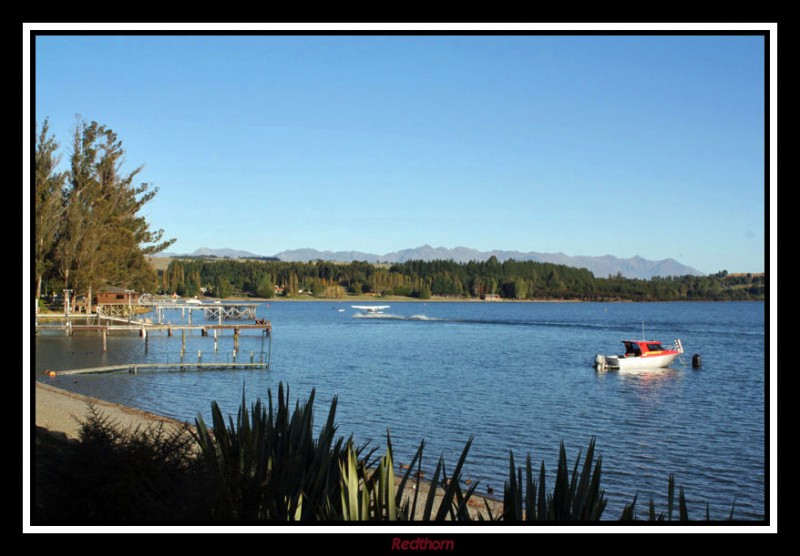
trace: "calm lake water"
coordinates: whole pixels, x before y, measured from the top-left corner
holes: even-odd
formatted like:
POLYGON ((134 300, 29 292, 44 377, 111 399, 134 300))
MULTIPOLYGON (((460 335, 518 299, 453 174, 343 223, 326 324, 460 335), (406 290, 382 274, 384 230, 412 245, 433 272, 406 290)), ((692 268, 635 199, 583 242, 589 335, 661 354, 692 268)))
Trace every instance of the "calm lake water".
MULTIPOLYGON (((618 519, 625 503, 638 494, 638 514, 644 518, 651 496, 658 511, 665 511, 668 475, 672 472, 688 498, 690 517, 702 519, 708 502, 712 519, 726 519, 735 500, 735 518, 761 521, 765 516, 766 463, 765 438, 766 398, 765 304, 760 302, 698 303, 392 303, 381 318, 363 318, 346 302, 275 302, 258 307, 257 317, 271 319, 273 326, 271 370, 147 371, 45 378, 41 372, 127 362, 178 361, 182 337, 152 333, 146 343, 137 336, 109 336, 107 353, 103 353, 100 334, 39 334, 35 341, 35 378, 65 389, 191 422, 200 413, 209 420, 211 401, 217 401, 224 411, 235 415, 244 393, 249 403, 275 392, 280 381, 290 386, 291 399, 304 399, 316 388, 318 424, 323 421, 333 397, 338 396, 338 432, 384 447, 387 429, 391 434, 397 463, 408 462, 422 439, 426 444, 423 466, 431 473, 440 454, 451 471, 466 441, 474 437, 464 476, 480 481, 479 494, 491 486, 501 495, 511 450, 518 465, 530 454, 536 470, 543 460, 549 472, 556 468, 559 442, 565 442, 570 468, 593 436, 603 461, 603 483, 609 503, 603 519, 618 519), (597 373, 592 365, 596 353, 620 353, 622 339, 641 338, 643 325, 646 338, 670 343, 680 337, 687 352, 667 370, 627 373, 597 373), (690 367, 693 353, 702 355, 702 369, 690 367)), ((221 336, 214 354, 214 339, 196 333, 187 337, 186 360, 223 361, 231 358, 233 336, 221 336)), ((239 360, 262 350, 261 334, 242 332, 239 360)), ((173 324, 181 321, 180 310, 165 315, 173 324)))

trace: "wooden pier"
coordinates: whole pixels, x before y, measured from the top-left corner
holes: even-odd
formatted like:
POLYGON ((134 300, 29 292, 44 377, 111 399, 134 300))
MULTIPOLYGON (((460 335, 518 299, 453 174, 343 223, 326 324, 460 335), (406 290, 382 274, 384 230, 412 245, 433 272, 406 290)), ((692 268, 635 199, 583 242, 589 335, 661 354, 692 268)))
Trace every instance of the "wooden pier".
POLYGON ((252 323, 222 324, 222 316, 218 316, 220 324, 203 323, 199 324, 185 323, 155 323, 139 320, 135 321, 115 316, 89 315, 81 315, 89 323, 81 324, 74 322, 79 319, 73 315, 41 315, 42 322, 36 319, 36 332, 45 331, 62 331, 70 337, 77 332, 100 332, 102 337, 102 349, 105 353, 108 348, 107 336, 113 333, 135 333, 144 339, 146 352, 148 336, 155 332, 165 332, 169 337, 177 333, 181 333, 180 362, 129 364, 113 366, 107 370, 100 368, 72 371, 61 371, 57 374, 77 374, 81 372, 116 372, 124 370, 149 368, 153 367, 186 369, 193 368, 262 368, 269 369, 271 359, 272 331, 270 320, 257 319, 252 323), (199 350, 196 362, 186 359, 186 334, 199 331, 202 336, 213 336, 214 347, 213 352, 218 353, 218 336, 225 331, 232 331, 233 342, 232 361, 220 363, 202 361, 202 352, 199 350), (239 350, 240 332, 249 330, 261 332, 261 349, 256 359, 255 352, 250 352, 249 362, 237 362, 235 358, 243 356, 239 350), (267 339, 268 345, 264 346, 267 339))
POLYGON ((99 331, 105 333, 123 331, 136 332, 141 336, 146 336, 147 332, 160 331, 166 331, 168 335, 172 336, 174 332, 200 331, 202 336, 207 336, 209 331, 232 330, 236 336, 240 330, 259 330, 271 337, 271 324, 268 320, 262 324, 238 324, 234 325, 208 324, 197 325, 193 324, 155 324, 143 322, 120 323, 94 324, 75 324, 69 320, 65 322, 56 324, 46 323, 37 324, 37 330, 61 330, 72 336, 73 332, 88 331, 99 331))
POLYGON ((132 363, 94 367, 55 371, 51 371, 52 376, 65 376, 85 374, 97 374, 121 372, 128 372, 132 374, 136 374, 141 370, 153 369, 162 370, 178 370, 182 371, 191 370, 214 369, 269 369, 269 362, 261 361, 239 362, 202 362, 183 361, 185 362, 165 363, 132 363))

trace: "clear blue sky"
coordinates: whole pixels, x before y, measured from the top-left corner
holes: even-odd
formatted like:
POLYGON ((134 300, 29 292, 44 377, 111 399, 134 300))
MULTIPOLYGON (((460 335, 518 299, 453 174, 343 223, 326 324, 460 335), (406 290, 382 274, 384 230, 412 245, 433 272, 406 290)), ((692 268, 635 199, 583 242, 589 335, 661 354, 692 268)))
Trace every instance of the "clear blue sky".
POLYGON ((119 36, 39 36, 35 53, 35 115, 38 122, 48 118, 66 162, 77 115, 116 130, 126 151, 126 172, 144 164, 140 179, 160 188, 144 213, 153 227, 178 240, 170 251, 191 252, 200 247, 231 247, 269 256, 286 249, 357 250, 380 254, 421 245, 565 253, 571 255, 672 258, 706 273, 765 271, 766 223, 764 38, 757 36, 356 36, 119 36))

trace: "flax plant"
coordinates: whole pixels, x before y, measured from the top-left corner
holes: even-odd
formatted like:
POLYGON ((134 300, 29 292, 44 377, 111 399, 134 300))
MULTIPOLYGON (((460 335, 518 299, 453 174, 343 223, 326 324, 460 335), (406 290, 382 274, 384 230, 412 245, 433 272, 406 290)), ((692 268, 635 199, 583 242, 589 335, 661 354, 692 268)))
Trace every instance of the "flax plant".
MULTIPOLYGON (((656 513, 655 504, 652 496, 649 502, 648 509, 647 520, 653 522, 673 521, 675 505, 675 477, 671 473, 668 480, 667 495, 667 508, 666 512, 656 513)), ((680 521, 690 521, 687 501, 682 487, 680 487, 678 493, 678 514, 677 519, 680 521)), ((632 502, 626 505, 622 515, 621 520, 626 521, 637 520, 635 508, 638 496, 635 496, 632 502)), ((711 521, 710 510, 710 504, 706 503, 705 521, 711 521)), ((735 503, 735 499, 728 516, 728 520, 734 520, 735 503)))
POLYGON ((398 483, 394 471, 391 438, 387 432, 387 451, 374 469, 368 468, 363 461, 358 461, 350 444, 346 461, 340 464, 342 488, 341 494, 342 516, 344 520, 393 521, 469 521, 473 519, 468 510, 468 505, 477 483, 463 492, 460 486, 461 472, 473 439, 468 440, 452 475, 448 477, 444 460, 440 457, 424 500, 419 500, 422 473, 421 466, 424 441, 418 448, 404 475, 398 483), (414 483, 412 496, 408 495, 405 488, 410 478, 414 483), (417 509, 421 504, 421 514, 417 509))
MULTIPOLYGON (((294 411, 290 410, 289 389, 280 384, 278 389, 277 406, 273 405, 272 393, 268 391, 268 406, 264 407, 259 398, 248 412, 244 396, 235 423, 231 416, 227 424, 217 403, 212 404, 212 429, 208 428, 201 415, 196 418, 196 438, 200 447, 202 459, 211 473, 217 477, 219 488, 217 499, 219 515, 222 519, 286 521, 336 518, 337 513, 331 501, 339 497, 338 462, 345 456, 344 438, 335 439, 336 427, 334 423, 337 399, 333 399, 327 419, 316 440, 313 433, 313 405, 315 394, 313 389, 307 402, 295 405, 294 411)), ((356 454, 361 454, 363 447, 356 450, 356 454)))
POLYGON ((566 450, 563 441, 560 446, 558 466, 552 493, 548 493, 546 487, 546 472, 544 462, 541 463, 538 482, 534 479, 530 456, 526 457, 524 489, 522 477, 523 469, 515 467, 513 452, 509 458, 509 477, 504 486, 503 521, 599 521, 607 503, 604 492, 600 487, 602 460, 601 455, 594 461, 595 438, 591 438, 583 465, 579 473, 581 453, 578 454, 571 476, 567 464, 566 450))
POLYGON ((460 486, 461 472, 473 439, 468 440, 452 474, 448 478, 444 458, 439 458, 428 493, 424 501, 418 501, 424 441, 420 444, 407 471, 398 483, 394 470, 391 438, 387 432, 387 448, 384 457, 371 461, 375 451, 365 444, 357 448, 351 439, 335 438, 336 428, 334 421, 337 401, 334 397, 326 422, 315 440, 313 430, 314 390, 305 404, 295 404, 294 412, 290 410, 289 391, 279 384, 276 407, 270 390, 266 408, 259 400, 248 410, 244 392, 235 422, 231 416, 226 421, 218 404, 212 402, 212 428, 208 427, 202 416, 197 416, 195 437, 200 448, 201 461, 219 487, 210 497, 215 505, 215 516, 239 521, 332 520, 371 520, 406 521, 469 520, 468 504, 476 485, 463 492, 460 486), (412 498, 405 494, 409 480, 416 480, 412 498))

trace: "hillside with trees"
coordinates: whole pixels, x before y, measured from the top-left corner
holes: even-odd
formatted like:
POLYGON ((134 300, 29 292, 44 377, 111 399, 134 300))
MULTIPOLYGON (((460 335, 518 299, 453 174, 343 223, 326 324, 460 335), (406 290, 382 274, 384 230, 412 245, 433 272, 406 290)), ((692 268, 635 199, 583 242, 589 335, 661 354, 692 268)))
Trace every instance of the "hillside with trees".
POLYGON ((70 289, 73 302, 78 295, 86 295, 88 301, 101 286, 114 286, 152 292, 158 287, 158 277, 146 256, 163 251, 176 240, 163 240, 164 230, 152 231, 141 210, 156 194, 158 189, 147 183, 136 184, 135 179, 143 167, 138 167, 127 173, 122 170, 125 151, 121 142, 114 131, 96 122, 78 121, 72 139, 68 169, 59 172, 59 145, 45 121, 38 130, 35 150, 34 237, 34 278, 33 291, 37 300, 45 293, 60 293, 70 289))
POLYGON ((484 299, 488 296, 517 300, 650 301, 705 300, 760 300, 765 298, 764 274, 729 275, 724 271, 708 276, 657 277, 649 280, 624 278, 620 275, 598 279, 589 270, 548 263, 508 260, 501 263, 493 257, 483 262, 458 263, 453 261, 410 261, 391 265, 356 262, 346 264, 331 262, 288 262, 224 259, 205 260, 197 258, 172 260, 166 270, 160 274, 160 292, 192 296, 201 293, 224 298, 231 294, 268 298, 278 295, 293 299, 301 295, 327 299, 344 297, 348 295, 403 296, 426 300, 433 296, 458 299, 484 299))

